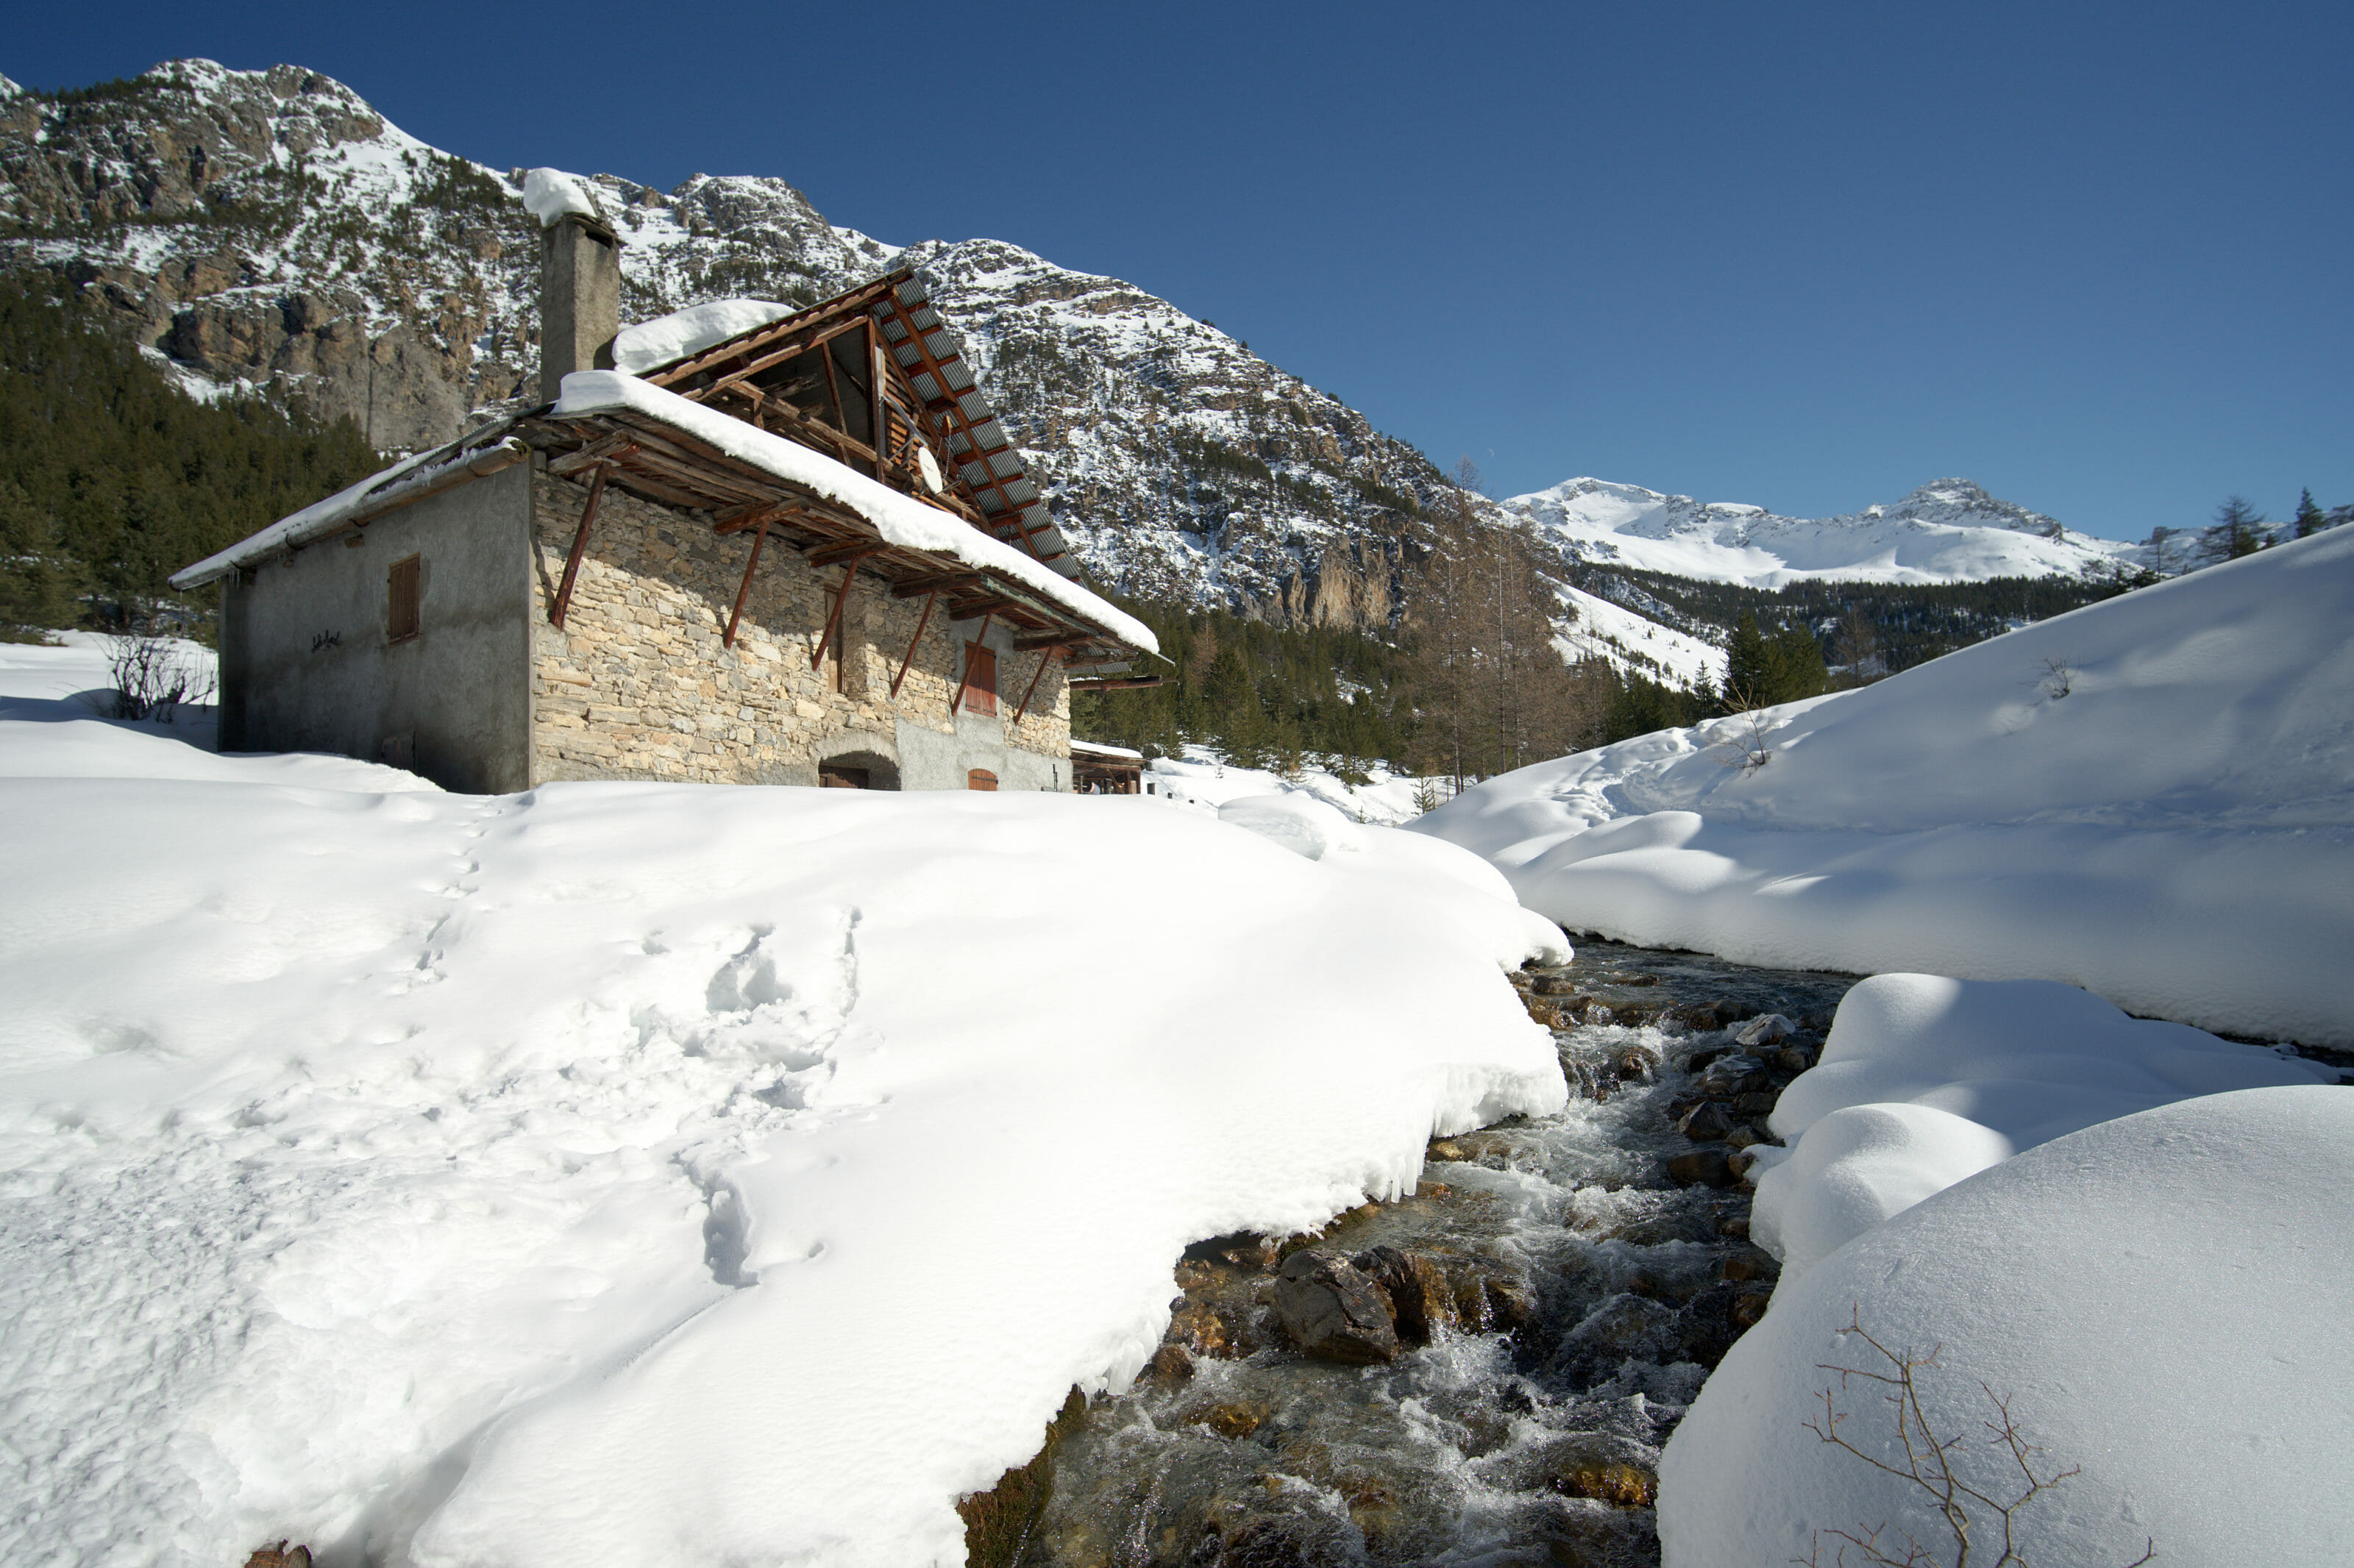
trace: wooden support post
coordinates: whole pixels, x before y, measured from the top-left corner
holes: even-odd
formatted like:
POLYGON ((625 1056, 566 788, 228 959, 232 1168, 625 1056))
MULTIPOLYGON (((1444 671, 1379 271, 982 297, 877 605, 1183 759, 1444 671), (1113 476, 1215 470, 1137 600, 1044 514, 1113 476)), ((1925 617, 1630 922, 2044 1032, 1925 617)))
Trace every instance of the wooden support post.
POLYGON ((875 450, 875 477, 879 482, 887 482, 885 476, 889 443, 885 420, 885 355, 874 317, 867 315, 864 336, 870 381, 871 444, 875 450))
POLYGON ((832 606, 820 641, 812 655, 811 668, 815 669, 822 663, 828 647, 833 640, 845 607, 847 596, 857 571, 860 560, 871 550, 851 557, 844 562, 844 576, 835 594, 832 606))
POLYGON ((596 469, 554 604, 550 611, 551 623, 558 630, 563 629, 569 602, 594 518, 599 504, 610 469, 608 465, 599 462, 596 469))
POLYGON ((835 429, 846 437, 848 432, 837 367, 830 343, 822 351, 822 366, 835 429))
POLYGON ((1018 728, 1042 679, 1044 671, 1050 662, 1059 662, 1062 651, 1058 644, 1040 650, 1038 665, 1013 719, 1013 726, 1018 728))
POLYGON ((764 515, 756 532, 752 548, 723 641, 723 647, 732 648, 751 584, 772 519, 764 515))
POLYGON ((949 714, 953 717, 960 709, 963 694, 970 681, 974 661, 973 653, 984 641, 994 610, 984 612, 979 631, 968 648, 961 664, 961 673, 950 702, 949 714))
POLYGON ((921 639, 938 597, 938 591, 936 588, 928 597, 917 629, 910 641, 901 667, 890 688, 890 695, 896 699, 919 646, 921 639))

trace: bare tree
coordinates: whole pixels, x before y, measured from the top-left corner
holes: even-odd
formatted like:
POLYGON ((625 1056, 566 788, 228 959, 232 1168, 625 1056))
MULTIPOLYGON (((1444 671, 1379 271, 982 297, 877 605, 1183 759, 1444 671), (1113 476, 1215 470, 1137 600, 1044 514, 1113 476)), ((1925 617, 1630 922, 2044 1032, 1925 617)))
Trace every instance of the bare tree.
POLYGON ((115 685, 109 703, 111 716, 125 719, 158 718, 171 723, 179 705, 201 704, 213 694, 217 679, 208 661, 168 637, 135 626, 133 630, 110 639, 109 670, 115 685))
MULTIPOLYGON (((1834 1374, 1842 1392, 1856 1379, 1881 1386, 1894 1419, 1901 1462, 1891 1462, 1856 1445, 1841 1430, 1851 1416, 1839 1410, 1834 1389, 1822 1390, 1823 1414, 1803 1424, 1825 1444, 1834 1446, 1925 1495, 1943 1524, 1946 1540, 1935 1547, 1889 1523, 1817 1531, 1803 1568, 1823 1568, 1824 1536, 1838 1542, 1830 1568, 1845 1568, 1853 1551, 1858 1563, 1879 1568, 1968 1568, 1982 1547, 1999 1551, 1990 1568, 2031 1568, 2020 1542, 2020 1514, 2032 1501, 2081 1473, 2079 1466, 2053 1471, 2041 1458, 2045 1450, 2026 1441, 2007 1397, 1979 1383, 1997 1417, 1985 1423, 1988 1448, 2000 1450, 1993 1467, 2006 1478, 1971 1479, 1961 1435, 1940 1437, 1930 1425, 1921 1395, 1919 1373, 1939 1367, 1939 1345, 1925 1354, 1892 1351, 1863 1329, 1854 1306, 1847 1330, 1879 1357, 1864 1368, 1820 1362, 1818 1369, 1834 1374)), ((2157 1557, 2153 1539, 2126 1568, 2142 1568, 2157 1557)))

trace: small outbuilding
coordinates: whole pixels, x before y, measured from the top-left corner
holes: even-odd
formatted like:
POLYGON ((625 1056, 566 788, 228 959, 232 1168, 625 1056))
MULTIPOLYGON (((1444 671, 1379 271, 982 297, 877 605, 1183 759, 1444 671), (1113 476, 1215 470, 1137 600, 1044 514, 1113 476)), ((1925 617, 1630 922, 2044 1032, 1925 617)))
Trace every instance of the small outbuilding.
POLYGON ((177 588, 220 583, 220 744, 227 750, 322 750, 392 762, 457 790, 501 793, 563 779, 649 779, 890 789, 1072 789, 1068 696, 1074 683, 1118 681, 1154 642, 1150 630, 1084 587, 1040 493, 919 281, 904 269, 805 309, 752 301, 718 302, 620 332, 618 242, 591 213, 562 210, 546 219, 541 403, 384 471, 176 575, 177 588))
POLYGON ((1142 792, 1143 754, 1137 750, 1074 739, 1071 744, 1074 787, 1079 793, 1102 794, 1135 794, 1142 792))

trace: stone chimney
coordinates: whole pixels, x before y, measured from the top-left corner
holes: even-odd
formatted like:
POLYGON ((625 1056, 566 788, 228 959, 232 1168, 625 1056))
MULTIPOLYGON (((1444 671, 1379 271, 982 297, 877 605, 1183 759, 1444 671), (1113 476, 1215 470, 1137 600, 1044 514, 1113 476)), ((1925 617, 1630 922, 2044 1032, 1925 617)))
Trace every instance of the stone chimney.
POLYGON ((620 293, 619 241, 612 231, 596 219, 567 212, 547 225, 543 233, 542 345, 540 378, 541 398, 551 400, 558 397, 562 376, 576 370, 614 367, 613 345, 620 328, 620 293))

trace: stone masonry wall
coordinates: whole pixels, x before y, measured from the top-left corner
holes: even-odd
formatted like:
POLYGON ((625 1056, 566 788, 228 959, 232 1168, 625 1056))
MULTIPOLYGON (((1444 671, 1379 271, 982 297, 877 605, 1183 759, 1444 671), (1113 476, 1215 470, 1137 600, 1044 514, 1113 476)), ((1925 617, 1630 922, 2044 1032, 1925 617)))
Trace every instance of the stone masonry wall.
MULTIPOLYGON (((600 504, 561 631, 546 621, 588 491, 584 482, 535 475, 535 630, 532 782, 573 779, 647 779, 715 782, 814 784, 820 759, 861 749, 896 758, 896 720, 953 735, 948 706, 963 656, 962 639, 942 610, 935 612, 896 701, 888 689, 921 613, 923 599, 894 599, 879 578, 860 577, 845 607, 841 691, 834 690, 833 659, 812 670, 810 656, 826 618, 841 568, 811 569, 799 553, 772 536, 765 549, 732 650, 720 642, 751 545, 749 535, 716 535, 707 524, 609 488, 600 504)), ((1068 760, 1069 697, 1063 671, 1048 668, 1021 726, 1010 723, 1041 655, 999 655, 1000 706, 1009 747, 1068 760)))

